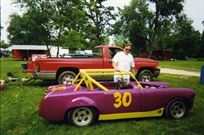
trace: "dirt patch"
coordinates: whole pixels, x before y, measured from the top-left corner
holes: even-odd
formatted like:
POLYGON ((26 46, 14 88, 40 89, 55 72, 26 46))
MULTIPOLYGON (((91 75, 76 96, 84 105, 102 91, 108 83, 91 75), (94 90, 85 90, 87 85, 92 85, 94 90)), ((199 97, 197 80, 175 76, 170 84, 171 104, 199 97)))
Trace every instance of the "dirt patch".
POLYGON ((200 73, 198 72, 189 71, 183 70, 172 69, 166 68, 161 68, 160 71, 162 73, 172 74, 181 75, 191 76, 195 76, 199 77, 200 75, 200 73))

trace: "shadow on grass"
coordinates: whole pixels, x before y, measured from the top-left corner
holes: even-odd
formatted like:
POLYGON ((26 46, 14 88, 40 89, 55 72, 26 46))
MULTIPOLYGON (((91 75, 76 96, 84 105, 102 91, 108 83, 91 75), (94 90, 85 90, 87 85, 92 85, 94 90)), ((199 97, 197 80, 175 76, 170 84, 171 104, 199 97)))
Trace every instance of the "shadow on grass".
POLYGON ((162 116, 163 117, 152 117, 140 118, 136 118, 124 119, 112 120, 98 121, 97 122, 98 124, 102 124, 105 123, 103 124, 110 123, 114 123, 129 122, 137 122, 146 121, 150 121, 155 120, 153 121, 165 120, 166 118, 162 116))
POLYGON ((39 86, 48 87, 52 85, 57 85, 59 84, 55 81, 46 81, 36 80, 32 80, 30 81, 21 83, 23 84, 21 85, 28 86, 39 86))
MULTIPOLYGON (((108 124, 108 123, 113 124, 119 124, 125 122, 136 122, 149 121, 153 121, 151 120, 155 121, 164 120, 166 119, 163 117, 150 117, 148 118, 134 118, 126 119, 112 120, 96 121, 93 125, 87 126, 89 127, 96 126, 100 126, 108 124)), ((41 121, 42 123, 48 125, 46 124, 50 125, 48 124, 55 125, 66 125, 72 127, 78 127, 76 126, 75 126, 65 120, 63 121, 50 121, 43 119, 41 119, 41 121)))

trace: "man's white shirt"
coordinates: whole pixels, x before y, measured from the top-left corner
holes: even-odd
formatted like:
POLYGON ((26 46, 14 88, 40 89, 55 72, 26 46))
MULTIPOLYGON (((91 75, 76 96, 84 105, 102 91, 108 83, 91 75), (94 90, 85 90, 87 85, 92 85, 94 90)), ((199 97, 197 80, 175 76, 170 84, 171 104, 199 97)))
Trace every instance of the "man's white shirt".
MULTIPOLYGON (((131 67, 134 67, 135 66, 134 62, 134 58, 133 57, 130 53, 126 55, 124 52, 119 52, 113 57, 112 62, 113 62, 117 64, 119 70, 125 70, 130 71, 131 67)), ((119 82, 117 81, 121 79, 121 75, 114 75, 114 82, 119 82)), ((130 79, 130 76, 128 75, 123 75, 123 76, 125 80, 125 81, 129 83, 130 79)))
POLYGON ((126 70, 130 71, 131 67, 134 67, 135 66, 134 62, 134 58, 133 57, 130 53, 126 55, 124 52, 119 52, 113 57, 112 62, 116 63, 118 65, 118 69, 121 70, 126 70))

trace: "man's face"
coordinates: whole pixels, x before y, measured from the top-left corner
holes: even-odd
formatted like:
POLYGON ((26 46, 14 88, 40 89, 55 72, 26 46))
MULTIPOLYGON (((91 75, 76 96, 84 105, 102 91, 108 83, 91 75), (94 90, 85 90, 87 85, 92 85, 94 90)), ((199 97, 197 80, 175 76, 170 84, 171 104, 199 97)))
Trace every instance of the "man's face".
POLYGON ((131 46, 128 46, 124 48, 124 52, 127 54, 130 53, 131 46))

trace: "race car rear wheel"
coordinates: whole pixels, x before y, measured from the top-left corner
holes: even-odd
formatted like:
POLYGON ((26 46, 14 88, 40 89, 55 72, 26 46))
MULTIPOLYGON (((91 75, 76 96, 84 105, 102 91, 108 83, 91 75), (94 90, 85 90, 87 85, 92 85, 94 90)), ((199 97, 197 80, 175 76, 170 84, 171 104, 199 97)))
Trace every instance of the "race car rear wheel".
POLYGON ((76 75, 74 72, 70 71, 63 71, 65 72, 60 73, 58 77, 58 83, 61 84, 71 84, 76 75))
POLYGON ((169 118, 177 119, 182 118, 186 115, 188 110, 187 107, 187 102, 186 104, 185 100, 178 98, 179 99, 175 99, 169 102, 165 109, 166 116, 169 118))
POLYGON ((87 126, 93 124, 97 119, 97 113, 95 109, 90 107, 81 107, 73 109, 68 113, 68 121, 72 124, 76 126, 87 126))

